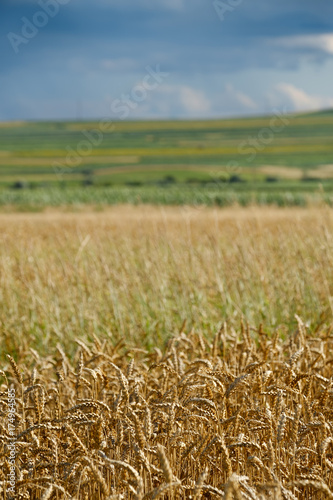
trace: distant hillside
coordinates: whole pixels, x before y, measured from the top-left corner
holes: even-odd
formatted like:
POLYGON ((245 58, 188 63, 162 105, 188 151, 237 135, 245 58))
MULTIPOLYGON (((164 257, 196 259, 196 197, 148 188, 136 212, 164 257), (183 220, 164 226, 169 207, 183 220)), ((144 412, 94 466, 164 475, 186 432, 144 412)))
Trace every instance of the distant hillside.
POLYGON ((333 108, 327 108, 329 109, 320 110, 308 113, 302 113, 302 116, 305 117, 320 117, 333 116, 333 108))
MULTIPOLYGON (((333 179, 333 108, 306 114, 289 114, 281 110, 274 116, 184 121, 123 121, 97 122, 13 122, 0 125, 0 188, 22 189, 26 187, 45 188, 52 186, 126 186, 131 187, 159 185, 170 186, 177 183, 202 185, 215 179, 224 180, 245 180, 250 182, 281 179, 291 181, 333 179)), ((248 185, 239 184, 241 189, 250 189, 248 185)))

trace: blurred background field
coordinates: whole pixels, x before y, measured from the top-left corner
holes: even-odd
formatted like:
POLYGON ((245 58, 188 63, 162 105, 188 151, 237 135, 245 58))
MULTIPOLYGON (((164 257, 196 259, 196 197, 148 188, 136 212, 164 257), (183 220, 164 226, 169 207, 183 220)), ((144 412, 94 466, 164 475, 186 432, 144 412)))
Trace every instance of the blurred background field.
POLYGON ((1 214, 0 281, 1 298, 0 333, 2 352, 15 355, 23 348, 34 348, 41 354, 51 353, 58 342, 70 356, 76 348, 75 339, 111 338, 113 345, 121 339, 129 347, 154 349, 163 346, 167 338, 175 334, 186 318, 188 332, 192 327, 210 338, 224 321, 238 330, 241 319, 256 327, 263 322, 268 335, 278 328, 282 338, 297 328, 295 313, 302 318, 313 334, 321 327, 329 326, 332 318, 333 274, 333 215, 330 209, 268 208, 197 209, 186 207, 119 207, 107 209, 101 212, 62 213, 58 210, 32 214, 1 214))
POLYGON ((322 202, 333 204, 333 111, 324 111, 316 113, 285 115, 287 122, 276 132, 271 129, 272 117, 199 121, 166 121, 114 122, 114 128, 103 133, 102 140, 92 146, 89 155, 77 153, 80 143, 87 140, 87 134, 96 139, 99 122, 3 122, 0 127, 0 205, 26 209, 40 209, 46 206, 89 204, 99 206, 120 203, 188 204, 225 205, 235 204, 246 205, 252 204, 301 205, 322 202), (66 162, 66 157, 70 152, 73 163, 66 162))

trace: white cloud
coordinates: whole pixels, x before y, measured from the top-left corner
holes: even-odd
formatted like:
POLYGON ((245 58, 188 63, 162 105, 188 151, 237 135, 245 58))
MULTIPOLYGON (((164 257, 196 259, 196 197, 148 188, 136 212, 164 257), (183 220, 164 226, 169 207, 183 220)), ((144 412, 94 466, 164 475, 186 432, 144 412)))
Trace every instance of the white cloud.
POLYGON ((235 89, 232 84, 228 83, 225 87, 224 99, 225 99, 229 102, 227 103, 236 106, 240 105, 245 108, 250 109, 254 109, 258 106, 256 104, 250 97, 243 93, 235 89))
POLYGON ((327 34, 310 35, 306 35, 286 37, 280 38, 275 41, 279 46, 292 49, 318 50, 325 53, 333 55, 333 33, 325 33, 327 34))
POLYGON ((179 84, 175 85, 165 84, 158 88, 156 97, 153 97, 155 107, 158 100, 159 110, 170 115, 179 116, 183 116, 189 118, 201 118, 222 116, 245 115, 258 110, 257 104, 246 94, 238 90, 228 82, 222 91, 218 92, 215 91, 213 95, 208 96, 203 90, 195 88, 189 85, 183 85, 179 84))
POLYGON ((288 83, 281 83, 276 85, 273 94, 270 95, 270 99, 274 105, 279 105, 286 104, 286 100, 290 107, 295 111, 300 111, 315 110, 333 107, 333 98, 329 97, 308 94, 302 89, 288 83))
POLYGON ((186 85, 169 85, 165 84, 158 89, 159 99, 163 101, 170 111, 177 110, 177 116, 182 115, 182 114, 188 117, 203 117, 209 115, 211 108, 211 103, 203 91, 194 88, 186 85))
POLYGON ((200 115, 209 112, 211 107, 210 102, 205 95, 204 92, 194 89, 188 86, 182 86, 179 90, 180 102, 185 110, 189 113, 196 114, 200 115))

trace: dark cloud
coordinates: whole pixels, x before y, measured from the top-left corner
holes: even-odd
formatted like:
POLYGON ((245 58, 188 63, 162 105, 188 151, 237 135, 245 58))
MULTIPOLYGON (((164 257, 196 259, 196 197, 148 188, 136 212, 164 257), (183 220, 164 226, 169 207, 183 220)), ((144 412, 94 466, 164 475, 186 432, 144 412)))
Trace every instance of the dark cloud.
MULTIPOLYGON (((43 89, 44 82, 50 80, 49 74, 57 74, 52 96, 56 99, 67 93, 74 94, 76 88, 80 87, 79 78, 86 78, 93 73, 102 79, 116 74, 118 79, 127 74, 138 78, 147 64, 159 63, 176 78, 189 83, 194 75, 234 74, 247 69, 276 69, 295 72, 305 61, 310 64, 323 64, 333 55, 323 47, 315 46, 285 45, 277 43, 280 38, 333 33, 333 3, 326 0, 279 0, 244 0, 232 11, 226 13, 224 21, 220 20, 214 0, 69 0, 67 4, 59 6, 59 13, 50 19, 27 44, 20 44, 16 55, 8 38, 9 31, 21 35, 23 24, 22 18, 33 20, 36 12, 41 11, 41 2, 22 0, 2 0, 0 7, 0 39, 1 59, 0 74, 2 87, 8 91, 15 89, 19 102, 22 96, 28 98, 31 90, 25 87, 26 74, 31 85, 35 78, 35 87, 43 89)), ((104 84, 96 82, 96 90, 104 88, 104 84)), ((10 115, 6 102, 6 112, 6 116, 10 115)))

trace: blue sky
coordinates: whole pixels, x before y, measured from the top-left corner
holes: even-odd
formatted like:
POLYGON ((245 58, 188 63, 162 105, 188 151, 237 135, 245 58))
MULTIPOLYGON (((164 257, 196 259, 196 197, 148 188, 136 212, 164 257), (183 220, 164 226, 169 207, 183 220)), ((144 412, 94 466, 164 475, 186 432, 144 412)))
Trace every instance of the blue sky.
POLYGON ((39 119, 62 119, 111 117, 119 113, 114 103, 140 94, 149 67, 167 73, 129 107, 128 118, 208 118, 273 113, 276 108, 291 111, 304 111, 333 107, 333 2, 325 0, 147 0, 3 0, 0 4, 0 120, 39 119))

